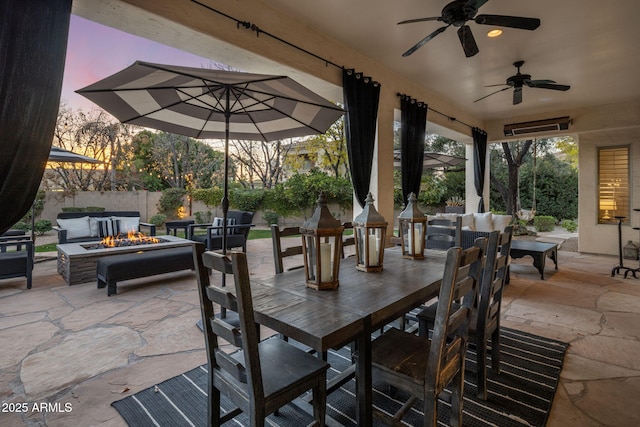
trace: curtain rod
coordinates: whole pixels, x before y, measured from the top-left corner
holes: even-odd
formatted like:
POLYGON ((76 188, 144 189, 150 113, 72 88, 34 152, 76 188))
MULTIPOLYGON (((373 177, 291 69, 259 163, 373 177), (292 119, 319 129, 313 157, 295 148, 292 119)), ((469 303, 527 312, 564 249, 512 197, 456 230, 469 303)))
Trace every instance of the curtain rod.
POLYGON ((243 28, 256 32, 256 36, 264 34, 276 40, 302 52, 311 56, 324 62, 326 66, 331 65, 344 71, 345 67, 337 64, 312 52, 309 51, 290 42, 261 29, 257 25, 247 21, 243 21, 236 18, 205 4, 204 4, 197 0, 190 0, 193 2, 209 10, 225 17, 235 22, 238 29, 243 28))
MULTIPOLYGON (((452 116, 450 116, 435 109, 427 105, 427 109, 447 118, 448 120, 460 123, 461 124, 470 128, 470 129, 474 129, 475 127, 468 124, 459 120, 452 116)), ((406 97, 410 99, 412 99, 411 97, 405 94, 400 93, 396 93, 398 97, 406 97)))

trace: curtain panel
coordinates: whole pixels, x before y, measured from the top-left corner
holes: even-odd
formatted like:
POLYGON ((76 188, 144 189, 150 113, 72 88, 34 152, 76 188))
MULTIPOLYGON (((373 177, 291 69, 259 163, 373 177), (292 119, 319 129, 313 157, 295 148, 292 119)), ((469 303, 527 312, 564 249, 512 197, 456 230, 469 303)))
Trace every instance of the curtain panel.
POLYGON ((414 193, 418 197, 420 190, 420 186, 423 169, 427 114, 428 107, 426 103, 420 102, 405 95, 401 95, 401 178, 403 201, 406 205, 410 193, 414 193))
POLYGON ((4 207, 0 218, 0 235, 6 231, 29 211, 34 200, 47 162, 58 112, 65 60, 72 0, 5 0, 0 3, 0 151, 0 206, 4 207))
POLYGON ((485 179, 487 143, 487 134, 484 130, 474 127, 472 130, 473 145, 474 161, 474 183, 477 195, 480 197, 478 208, 478 212, 482 213, 485 212, 485 205, 483 196, 483 192, 485 179))
POLYGON ((343 70, 343 88, 346 112, 345 121, 345 131, 349 164, 354 191, 358 203, 363 207, 369 190, 373 157, 374 153, 377 121, 377 116, 380 93, 380 84, 365 76, 352 70, 343 70))

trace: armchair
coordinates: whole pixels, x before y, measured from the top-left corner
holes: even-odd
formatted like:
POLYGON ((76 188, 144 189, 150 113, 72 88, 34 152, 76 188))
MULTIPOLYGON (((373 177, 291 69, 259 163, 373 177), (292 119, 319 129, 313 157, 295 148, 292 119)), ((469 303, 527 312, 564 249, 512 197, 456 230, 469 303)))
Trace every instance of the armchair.
POLYGON ((26 277, 27 281, 27 289, 31 289, 32 285, 32 275, 34 256, 34 248, 33 241, 30 236, 4 236, 0 238, 0 280, 5 279, 19 277, 26 277))
MULTIPOLYGON (((227 235, 227 249, 242 247, 243 252, 246 252, 246 243, 250 229, 255 226, 252 222, 254 212, 238 211, 230 210, 226 216, 234 225, 227 225, 228 234, 227 235)), ((222 225, 204 224, 190 224, 188 230, 188 238, 194 241, 204 243, 208 251, 222 249, 222 225), (201 234, 197 234, 197 229, 205 229, 207 233, 201 234)))

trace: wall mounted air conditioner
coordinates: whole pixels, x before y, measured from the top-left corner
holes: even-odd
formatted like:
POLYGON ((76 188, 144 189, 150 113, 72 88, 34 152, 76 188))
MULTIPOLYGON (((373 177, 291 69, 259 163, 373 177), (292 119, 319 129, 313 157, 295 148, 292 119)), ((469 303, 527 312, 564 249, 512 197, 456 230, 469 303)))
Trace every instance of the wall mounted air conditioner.
POLYGON ((526 122, 508 124, 504 126, 504 136, 514 136, 540 132, 544 132, 564 130, 568 130, 571 120, 569 116, 526 122))

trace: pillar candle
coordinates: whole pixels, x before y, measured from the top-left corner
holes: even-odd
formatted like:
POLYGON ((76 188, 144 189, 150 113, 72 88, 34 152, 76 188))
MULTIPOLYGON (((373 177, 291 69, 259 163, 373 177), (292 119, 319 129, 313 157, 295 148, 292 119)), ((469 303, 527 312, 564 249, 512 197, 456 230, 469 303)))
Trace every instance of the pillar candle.
POLYGON ((376 246, 376 240, 373 236, 369 235, 367 239, 368 243, 368 265, 371 266, 377 266, 378 264, 378 256, 376 246))
POLYGON ((332 282, 332 271, 331 266, 332 262, 331 253, 331 243, 320 243, 320 256, 321 270, 321 274, 320 278, 321 282, 332 282))

